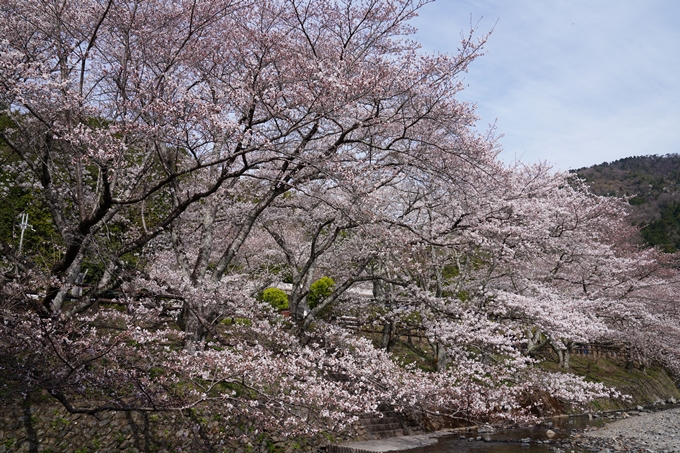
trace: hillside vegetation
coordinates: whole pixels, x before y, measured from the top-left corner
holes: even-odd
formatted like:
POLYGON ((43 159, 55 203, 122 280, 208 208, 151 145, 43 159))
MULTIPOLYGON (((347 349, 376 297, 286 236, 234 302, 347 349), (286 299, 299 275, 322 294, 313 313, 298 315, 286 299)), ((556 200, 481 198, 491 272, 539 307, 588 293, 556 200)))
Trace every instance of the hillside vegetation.
MULTIPOLYGON (((559 365, 559 358, 550 348, 544 348, 536 356, 541 369, 556 373, 560 372, 569 373, 582 377, 590 382, 602 383, 609 387, 614 388, 627 397, 621 398, 602 398, 596 399, 585 405, 571 405, 540 391, 527 396, 527 402, 542 402, 537 414, 544 416, 618 410, 632 408, 638 405, 647 406, 673 398, 680 401, 680 389, 671 375, 658 363, 650 364, 628 363, 621 351, 616 355, 594 357, 594 356, 575 355, 571 357, 569 370, 562 369, 559 365)), ((433 356, 420 339, 401 336, 392 349, 394 356, 400 361, 406 364, 412 364, 424 370, 433 371, 433 356)), ((372 335, 373 342, 379 345, 379 336, 372 335)))
MULTIPOLYGON (((593 412, 617 410, 631 408, 639 405, 648 406, 660 401, 666 401, 672 398, 680 399, 680 390, 673 379, 662 366, 656 365, 645 367, 630 367, 620 360, 609 357, 600 357, 596 359, 579 356, 574 356, 571 362, 571 371, 578 376, 582 376, 587 380, 593 382, 601 382, 608 386, 615 388, 628 397, 621 399, 597 399, 589 403, 585 410, 593 412)), ((555 412, 583 413, 584 407, 557 407, 555 412)), ((541 367, 550 370, 558 370, 554 360, 547 359, 541 362, 541 367)))
POLYGON ((638 239, 649 245, 658 246, 665 252, 674 252, 680 249, 680 154, 669 154, 662 156, 642 156, 630 157, 573 171, 585 180, 593 193, 605 196, 625 197, 629 204, 632 223, 641 227, 641 234, 638 239))

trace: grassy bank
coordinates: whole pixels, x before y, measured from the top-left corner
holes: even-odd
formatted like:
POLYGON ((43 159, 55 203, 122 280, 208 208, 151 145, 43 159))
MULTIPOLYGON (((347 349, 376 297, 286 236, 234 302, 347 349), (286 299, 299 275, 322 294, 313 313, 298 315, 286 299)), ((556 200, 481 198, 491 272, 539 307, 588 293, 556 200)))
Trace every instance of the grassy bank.
MULTIPOLYGON (((660 400, 665 401, 672 397, 680 401, 680 390, 672 378, 662 367, 655 365, 643 368, 637 367, 627 368, 624 359, 612 357, 598 357, 573 355, 570 360, 571 368, 568 372, 581 376, 592 382, 600 382, 608 386, 613 387, 631 398, 624 400, 595 400, 586 409, 594 412, 624 409, 640 405, 645 406, 653 404, 660 400)), ((410 342, 403 337, 394 343, 392 350, 393 354, 402 362, 414 364, 424 370, 433 371, 432 362, 432 351, 428 344, 421 339, 414 339, 410 342)), ((545 350, 539 366, 545 370, 560 372, 556 358, 551 355, 551 351, 545 350)), ((559 412, 581 412, 584 408, 571 408, 555 405, 556 401, 546 402, 548 406, 559 412)), ((377 347, 380 339, 379 335, 373 335, 372 338, 377 347)))
MULTIPOLYGON (((571 372, 584 377, 591 382, 601 382, 631 397, 627 400, 595 400, 588 407, 593 411, 608 411, 653 404, 660 400, 666 401, 670 398, 680 399, 680 390, 672 379, 664 369, 656 365, 644 368, 637 368, 627 369, 625 364, 614 359, 601 357, 596 360, 575 356, 571 360, 571 372)), ((545 360, 540 364, 543 369, 558 371, 557 363, 550 360, 545 360)))

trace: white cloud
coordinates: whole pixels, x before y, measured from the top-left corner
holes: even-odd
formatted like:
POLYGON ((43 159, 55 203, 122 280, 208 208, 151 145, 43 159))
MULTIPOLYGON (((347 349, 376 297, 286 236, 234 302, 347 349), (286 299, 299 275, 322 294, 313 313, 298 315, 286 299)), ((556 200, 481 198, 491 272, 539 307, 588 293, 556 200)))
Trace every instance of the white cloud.
POLYGON ((602 0, 595 2, 583 0, 542 1, 468 0, 440 0, 424 7, 414 25, 420 29, 417 36, 426 51, 455 51, 461 31, 469 29, 471 13, 473 24, 482 16, 480 33, 495 28, 487 46, 487 54, 473 64, 465 81, 470 87, 460 95, 462 99, 477 103, 482 127, 498 118, 499 132, 504 133, 502 158, 509 161, 516 156, 527 162, 547 160, 560 169, 577 168, 632 155, 680 153, 680 26, 680 3, 672 0, 642 1, 602 0))

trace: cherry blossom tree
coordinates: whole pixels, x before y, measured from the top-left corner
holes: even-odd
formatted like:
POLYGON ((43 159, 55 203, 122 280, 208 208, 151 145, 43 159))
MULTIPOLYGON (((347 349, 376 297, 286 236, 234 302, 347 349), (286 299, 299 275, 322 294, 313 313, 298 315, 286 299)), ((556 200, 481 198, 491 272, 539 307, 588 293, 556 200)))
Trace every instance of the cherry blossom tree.
MULTIPOLYGON (((157 309, 157 320, 172 308, 154 306, 153 300, 180 301, 184 314, 179 319, 192 343, 204 337, 199 330, 214 331, 217 323, 246 301, 251 313, 244 317, 261 329, 248 283, 232 276, 234 262, 262 213, 292 188, 304 193, 310 184, 338 183, 359 192, 365 175, 374 175, 374 183, 399 176, 399 168, 419 164, 437 138, 460 143, 449 152, 474 154, 475 136, 466 130, 474 121, 472 108, 454 98, 461 86, 455 78, 475 58, 483 42, 465 39, 456 55, 432 57, 418 53, 416 45, 403 37, 412 30, 406 25, 422 2, 218 2, 214 1, 96 2, 4 2, 2 6, 1 99, 3 122, 1 140, 12 161, 48 210, 64 248, 52 265, 5 287, 8 303, 3 335, 23 340, 8 342, 3 357, 23 356, 14 376, 35 389, 44 388, 70 410, 91 413, 104 409, 182 408, 206 399, 202 394, 192 394, 188 401, 173 401, 152 383, 152 372, 135 366, 151 354, 163 363, 174 360, 194 371, 204 350, 190 347, 182 357, 162 359, 162 350, 140 346, 172 343, 178 339, 158 325, 141 326, 134 313, 157 309), (129 317, 121 315, 117 335, 96 331, 97 320, 111 311, 92 306, 107 289, 118 286, 125 296, 111 302, 129 307, 129 317), (101 264, 87 294, 72 301, 74 286, 91 260, 101 264), (90 388, 113 396, 109 402, 79 408, 75 401, 90 388), (215 228, 225 225, 220 215, 240 215, 228 225, 227 236, 214 237, 215 228), (132 382, 137 391, 125 396, 116 386, 132 382), (27 287, 42 298, 37 306, 25 292, 27 287), (199 241, 186 232, 198 225, 199 241), (96 364, 111 360, 110 373, 96 364), (42 333, 26 344, 31 329, 42 333), (43 365, 41 349, 52 359, 43 365), (177 268, 162 258, 173 255, 177 268), (96 315, 79 315, 92 307, 96 315), (144 273, 138 278, 122 271, 144 273)), ((200 387, 195 375, 205 380, 204 372, 176 372, 200 387)), ((324 379, 317 391, 328 396, 333 393, 324 379)), ((301 367, 316 375, 318 369, 310 364, 301 367)))
MULTIPOLYGON (((656 343, 643 335, 627 336, 626 326, 654 326, 673 332, 675 293, 668 292, 650 316, 639 315, 675 275, 652 254, 637 255, 617 241, 626 234, 623 203, 590 194, 580 182, 542 166, 506 166, 495 160, 499 150, 494 131, 476 132, 474 107, 456 99, 462 87, 458 77, 480 53, 485 39, 467 35, 454 55, 426 55, 410 39, 408 21, 425 1, 197 0, 62 1, 4 0, 0 5, 0 140, 7 167, 2 178, 31 192, 52 221, 57 256, 47 265, 32 266, 9 244, 1 244, 15 272, 3 280, 0 361, 13 391, 46 391, 72 412, 94 414, 105 410, 180 411, 203 406, 235 423, 244 419, 261 429, 292 435, 344 429, 359 415, 385 404, 410 413, 470 420, 527 418, 533 411, 527 395, 539 388, 573 404, 616 392, 567 374, 541 372, 530 355, 540 343, 552 344, 566 369, 571 345, 604 337, 633 338, 635 347, 651 350, 656 343), (388 351, 404 325, 419 327, 432 345, 436 373, 398 364, 388 351), (331 322, 333 311, 383 325, 381 347, 331 322), (289 280, 291 319, 256 299, 263 289, 289 280), (334 279, 333 291, 314 307, 304 305, 311 284, 322 275, 334 279), (371 298, 357 290, 372 286, 371 298)), ((669 341, 657 355, 668 364, 677 353, 677 344, 669 341)))

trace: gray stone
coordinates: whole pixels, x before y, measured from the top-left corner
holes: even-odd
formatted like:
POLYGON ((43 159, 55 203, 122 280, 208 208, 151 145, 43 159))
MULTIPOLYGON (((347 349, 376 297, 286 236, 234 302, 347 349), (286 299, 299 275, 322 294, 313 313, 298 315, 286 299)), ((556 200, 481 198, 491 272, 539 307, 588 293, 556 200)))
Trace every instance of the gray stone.
POLYGON ((100 421, 99 421, 98 425, 100 426, 98 427, 102 427, 106 426, 111 423, 112 420, 110 419, 104 419, 100 421))
MULTIPOLYGON (((417 448, 432 445, 438 442, 437 438, 433 435, 417 435, 413 436, 406 436, 387 438, 378 440, 358 442, 349 442, 340 445, 352 448, 377 452, 382 452, 417 448)), ((474 438, 469 438, 468 441, 474 441, 474 438)))
POLYGON ((488 425, 484 425, 481 427, 477 429, 478 433, 494 433, 495 431, 495 430, 492 426, 487 424, 488 425))

